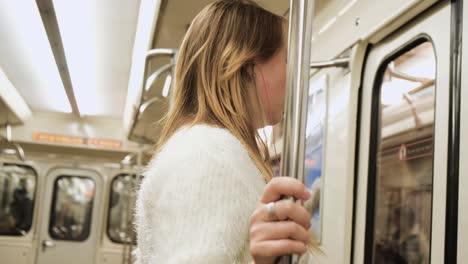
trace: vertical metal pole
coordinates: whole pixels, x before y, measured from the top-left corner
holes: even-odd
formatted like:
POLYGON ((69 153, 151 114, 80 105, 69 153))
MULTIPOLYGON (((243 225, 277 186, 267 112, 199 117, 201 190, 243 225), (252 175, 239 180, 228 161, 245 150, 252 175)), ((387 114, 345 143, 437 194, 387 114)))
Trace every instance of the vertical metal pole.
MULTIPOLYGON (((299 170, 304 166, 300 165, 302 154, 299 152, 303 149, 301 141, 301 121, 303 114, 302 107, 304 96, 307 96, 310 71, 310 62, 313 13, 314 4, 314 0, 291 0, 290 5, 290 18, 289 29, 288 52, 287 81, 287 89, 285 107, 285 112, 284 141, 281 162, 281 175, 293 177, 303 181, 303 172, 299 170)), ((280 263, 298 263, 298 256, 284 256, 280 263)))

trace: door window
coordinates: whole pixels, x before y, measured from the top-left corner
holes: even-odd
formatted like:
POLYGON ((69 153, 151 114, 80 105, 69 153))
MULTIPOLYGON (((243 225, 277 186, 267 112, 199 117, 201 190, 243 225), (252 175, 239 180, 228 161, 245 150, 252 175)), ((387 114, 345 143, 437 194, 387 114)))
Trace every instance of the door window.
POLYGON ((370 156, 369 193, 369 200, 372 230, 373 263, 429 263, 430 253, 433 177, 434 125, 436 62, 433 45, 428 41, 421 40, 416 44, 412 44, 382 65, 380 75, 377 79, 376 99, 373 103, 373 131, 370 156))
POLYGON ((60 240, 83 241, 87 239, 90 233, 93 203, 95 192, 95 182, 91 178, 76 176, 60 176, 55 180, 52 206, 51 210, 49 226, 49 233, 52 238, 60 240))
POLYGON ((111 191, 108 216, 108 225, 107 232, 109 237, 113 242, 120 243, 125 243, 136 239, 133 233, 133 222, 134 208, 136 200, 136 193, 139 181, 137 175, 121 174, 114 178, 111 184, 111 191))
POLYGON ((37 176, 35 171, 31 167, 22 165, 10 164, 0 164, 0 235, 21 236, 26 235, 31 228, 32 224, 36 185, 37 176))

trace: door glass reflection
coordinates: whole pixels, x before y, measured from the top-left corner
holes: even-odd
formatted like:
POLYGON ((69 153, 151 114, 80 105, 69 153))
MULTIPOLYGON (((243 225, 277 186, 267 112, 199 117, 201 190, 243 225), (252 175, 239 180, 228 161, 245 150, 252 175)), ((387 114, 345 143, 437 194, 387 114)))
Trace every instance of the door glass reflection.
POLYGON ((111 191, 109 207, 108 222, 108 228, 107 232, 109 237, 113 242, 120 243, 127 243, 131 241, 135 242, 135 235, 133 231, 133 221, 134 209, 136 198, 136 192, 139 185, 139 178, 135 175, 123 174, 114 178, 111 184, 111 191))
POLYGON ((23 236, 27 234, 32 225, 33 216, 34 200, 36 185, 36 173, 31 167, 13 164, 0 164, 0 235, 23 236))
POLYGON ((435 83, 436 64, 433 46, 430 42, 424 42, 399 56, 387 64, 379 87, 380 91, 380 98, 377 111, 378 116, 377 135, 377 152, 374 156, 375 184, 374 237, 373 235, 374 263, 429 263, 433 178, 435 83))

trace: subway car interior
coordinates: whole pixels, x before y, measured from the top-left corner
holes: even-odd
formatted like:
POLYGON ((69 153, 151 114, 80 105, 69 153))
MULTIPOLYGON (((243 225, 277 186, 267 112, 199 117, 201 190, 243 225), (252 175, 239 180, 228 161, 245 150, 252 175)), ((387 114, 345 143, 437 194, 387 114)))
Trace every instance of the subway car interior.
MULTIPOLYGON (((254 0, 262 7, 286 19, 289 23, 286 97, 284 119, 278 125, 263 127, 259 133, 268 147, 275 174, 296 177, 317 194, 312 210, 310 231, 323 252, 306 259, 299 256, 290 257, 290 263, 363 264, 375 263, 390 264, 468 263, 468 189, 468 150, 468 116, 468 40, 463 39, 468 26, 463 24, 468 7, 460 0, 254 0)), ((132 252, 138 247, 134 225, 134 215, 136 195, 144 171, 153 154, 162 129, 161 120, 171 108, 175 67, 181 42, 192 20, 201 9, 215 0, 80 0, 0 0, 0 264, 115 263, 123 264, 136 263, 132 252)))

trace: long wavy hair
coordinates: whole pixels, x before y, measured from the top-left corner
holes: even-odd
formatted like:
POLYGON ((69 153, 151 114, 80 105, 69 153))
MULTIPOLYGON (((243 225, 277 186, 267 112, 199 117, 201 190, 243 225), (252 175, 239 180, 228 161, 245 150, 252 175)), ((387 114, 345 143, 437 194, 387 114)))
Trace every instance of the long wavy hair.
POLYGON ((266 125, 263 108, 256 92, 253 66, 255 62, 263 62, 273 57, 287 42, 287 21, 282 17, 274 14, 262 8, 250 0, 220 0, 212 3, 205 7, 193 20, 181 44, 176 65, 174 87, 172 98, 173 102, 167 115, 162 121, 164 125, 156 150, 157 152, 178 129, 185 125, 206 124, 224 128, 228 130, 243 143, 252 159, 264 177, 265 181, 269 181, 273 175, 266 144, 261 140, 257 131, 259 125, 266 125))

